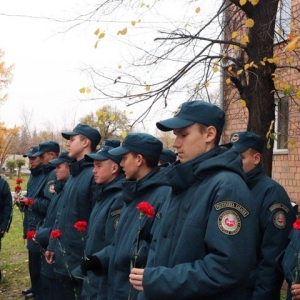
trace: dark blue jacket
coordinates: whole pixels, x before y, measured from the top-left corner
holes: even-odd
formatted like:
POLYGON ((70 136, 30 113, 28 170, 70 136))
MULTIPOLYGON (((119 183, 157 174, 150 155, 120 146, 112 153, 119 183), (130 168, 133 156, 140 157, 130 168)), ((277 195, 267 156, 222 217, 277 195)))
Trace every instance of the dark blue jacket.
MULTIPOLYGON (((86 255, 93 255, 101 250, 108 245, 112 244, 123 204, 122 189, 122 180, 123 182, 125 177, 121 176, 106 185, 97 185, 92 187, 92 196, 96 203, 92 211, 88 224, 88 230, 85 251, 86 255)), ((85 299, 88 300, 96 299, 100 283, 100 275, 92 271, 88 271, 87 277, 84 278, 81 300, 85 299)), ((101 283, 103 286, 107 285, 107 276, 101 276, 101 283)))
MULTIPOLYGON (((61 199, 63 196, 63 190, 66 180, 57 180, 54 184, 55 193, 48 208, 46 216, 43 225, 38 228, 36 232, 36 239, 39 244, 41 248, 42 254, 46 250, 49 242, 50 234, 53 228, 56 219, 57 213, 61 204, 61 199)), ((46 276, 56 278, 54 271, 54 264, 48 264, 44 258, 42 258, 41 273, 46 276)))
MULTIPOLYGON (((41 164, 35 168, 31 168, 30 171, 31 172, 30 177, 27 184, 27 191, 25 196, 32 199, 36 197, 39 191, 39 189, 44 177, 44 166, 45 165, 41 164)), ((21 208, 24 213, 23 226, 23 237, 25 240, 28 229, 28 206, 24 206, 21 208)))
POLYGON ((139 294, 138 299, 173 300, 219 300, 245 299, 248 276, 255 260, 255 241, 258 227, 255 203, 247 186, 243 179, 244 175, 240 155, 231 149, 220 155, 221 147, 217 147, 191 161, 181 164, 176 164, 168 174, 173 190, 172 196, 164 206, 161 216, 161 227, 154 238, 155 242, 155 251, 150 252, 147 265, 144 271, 143 282, 144 291, 139 294))
MULTIPOLYGON (((6 231, 4 232, 8 232, 12 216, 12 197, 10 189, 8 184, 7 181, 0 176, 0 229, 6 231)), ((3 235, 4 234, 0 234, 0 240, 3 235)))
POLYGON ((61 231, 62 235, 60 239, 50 239, 49 241, 48 250, 55 251, 55 261, 54 270, 59 274, 65 276, 70 276, 73 269, 77 267, 84 255, 84 249, 86 234, 86 232, 79 232, 73 225, 78 221, 84 221, 88 222, 93 206, 90 195, 91 193, 91 186, 94 185, 94 177, 92 172, 93 164, 84 160, 72 162, 70 165, 70 175, 65 185, 59 213, 57 216, 53 229, 58 229, 61 231))
POLYGON ((166 180, 165 173, 161 169, 157 167, 139 181, 127 181, 123 182, 123 197, 124 203, 115 235, 115 241, 113 245, 104 249, 97 256, 101 260, 104 274, 108 272, 108 286, 100 285, 97 299, 107 299, 112 300, 123 299, 127 299, 130 293, 130 299, 136 299, 138 290, 132 289, 128 279, 129 278, 130 270, 133 265, 135 251, 137 246, 139 255, 136 261, 136 267, 141 267, 145 266, 150 244, 152 239, 152 226, 155 219, 159 217, 162 205, 171 194, 171 188, 166 180), (140 222, 139 217, 140 214, 136 207, 142 200, 150 203, 154 208, 156 216, 148 219, 145 215, 141 220, 141 228, 138 245, 137 244, 137 236, 140 222))
MULTIPOLYGON (((56 182, 55 166, 49 164, 44 166, 43 177, 41 180, 37 193, 35 197, 31 196, 32 199, 33 197, 34 203, 28 206, 28 230, 36 230, 42 225, 52 198, 55 193, 54 186, 55 180, 56 182)), ((37 243, 30 239, 31 240, 27 240, 27 246, 28 250, 36 252, 40 252, 40 247, 37 243)))
POLYGON ((253 196, 257 203, 259 212, 259 236, 257 244, 257 259, 255 269, 251 272, 248 284, 248 295, 251 294, 253 295, 247 299, 262 300, 269 299, 276 300, 280 300, 280 292, 284 277, 276 261, 277 256, 284 251, 289 241, 288 236, 292 229, 292 225, 295 219, 295 213, 291 205, 290 199, 282 186, 263 173, 262 166, 260 165, 247 174, 247 184, 253 196))

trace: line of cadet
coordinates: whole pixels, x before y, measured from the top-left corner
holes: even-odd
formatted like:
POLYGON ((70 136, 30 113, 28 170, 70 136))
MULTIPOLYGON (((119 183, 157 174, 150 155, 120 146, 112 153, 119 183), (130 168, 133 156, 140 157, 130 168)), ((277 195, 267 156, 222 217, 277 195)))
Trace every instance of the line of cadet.
POLYGON ((175 153, 164 148, 158 139, 147 133, 128 133, 121 146, 118 140, 107 139, 103 147, 96 149, 101 139, 99 132, 90 126, 79 124, 70 132, 63 132, 62 136, 67 140, 68 152, 60 152, 57 142, 49 141, 33 147, 23 156, 29 159, 31 174, 26 193, 17 204, 24 213, 24 238, 30 230, 35 230, 35 236, 27 241, 31 288, 23 291, 26 299, 32 297, 37 300, 84 299, 111 300, 148 299, 163 300, 206 299, 228 299, 279 300, 281 288, 285 275, 291 285, 294 277, 283 273, 281 260, 292 267, 284 272, 294 274, 295 262, 284 256, 295 216, 290 200, 283 187, 262 173, 261 157, 265 144, 262 138, 252 132, 237 132, 232 134, 228 145, 219 146, 224 123, 224 112, 215 105, 198 100, 183 103, 171 118, 157 123, 157 128, 162 131, 173 131, 175 138, 173 146, 177 151, 177 160, 175 153), (155 214, 153 218, 141 217, 136 207, 142 201, 148 202, 154 208, 155 214), (79 230, 73 225, 79 221, 87 223, 87 229, 79 230), (28 199, 33 199, 34 203, 28 204, 28 199))

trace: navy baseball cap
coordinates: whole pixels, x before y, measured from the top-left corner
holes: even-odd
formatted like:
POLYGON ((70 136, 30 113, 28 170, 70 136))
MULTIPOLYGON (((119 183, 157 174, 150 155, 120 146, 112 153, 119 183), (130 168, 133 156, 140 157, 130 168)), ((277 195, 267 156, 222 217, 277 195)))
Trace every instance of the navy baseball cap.
POLYGON ((66 139, 69 140, 71 136, 79 135, 80 134, 86 137, 92 141, 95 145, 98 145, 101 139, 101 135, 100 135, 99 131, 92 127, 88 125, 85 125, 80 123, 76 125, 76 127, 70 132, 62 132, 62 136, 66 139))
POLYGON ((61 152, 58 158, 50 160, 49 163, 56 166, 65 162, 69 163, 73 160, 69 157, 69 152, 63 151, 65 152, 61 152))
POLYGON ((105 145, 108 146, 115 148, 120 146, 120 140, 114 139, 105 139, 105 145))
POLYGON ((54 141, 45 141, 47 142, 40 143, 38 147, 38 151, 33 154, 32 157, 36 157, 41 155, 46 152, 54 152, 58 153, 60 152, 60 148, 58 143, 54 141))
POLYGON ((38 150, 38 146, 33 146, 28 149, 29 151, 24 154, 23 157, 29 157, 29 158, 33 156, 33 154, 37 152, 38 150))
POLYGON ((244 152, 250 148, 254 149, 261 153, 263 152, 263 150, 265 143, 264 139, 262 138, 258 135, 254 133, 247 131, 243 131, 245 132, 235 132, 231 134, 230 139, 230 143, 234 144, 233 145, 232 148, 237 150, 240 154, 244 152))
POLYGON ((170 131, 174 129, 178 129, 186 127, 191 125, 195 123, 199 123, 208 126, 214 126, 219 134, 223 133, 222 132, 225 120, 225 115, 222 109, 217 106, 210 103, 199 100, 192 101, 184 102, 174 113, 174 117, 156 123, 157 128, 163 131, 170 131))
POLYGON ((176 153, 173 151, 166 148, 163 148, 160 156, 159 160, 164 162, 168 162, 172 164, 173 163, 176 161, 176 153))
POLYGON ((162 142, 153 136, 149 134, 145 133, 128 133, 122 144, 122 146, 115 148, 108 152, 112 155, 123 155, 131 151, 136 153, 155 158, 159 158, 160 155, 163 147, 162 142))
POLYGON ((120 163, 122 159, 122 155, 113 155, 108 152, 113 149, 115 148, 113 147, 112 147, 104 145, 104 146, 99 149, 96 153, 88 154, 85 155, 85 160, 93 162, 95 160, 100 160, 98 161, 107 160, 109 159, 112 160, 118 164, 120 164, 120 163))

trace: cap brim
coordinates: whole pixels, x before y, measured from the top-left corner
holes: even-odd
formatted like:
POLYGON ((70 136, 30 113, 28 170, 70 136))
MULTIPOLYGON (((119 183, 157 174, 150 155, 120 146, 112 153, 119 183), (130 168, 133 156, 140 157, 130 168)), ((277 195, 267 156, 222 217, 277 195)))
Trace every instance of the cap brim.
POLYGON ((131 150, 128 149, 121 146, 119 147, 118 147, 108 151, 109 154, 116 156, 123 155, 131 151, 131 150))
POLYGON ((93 162, 91 161, 98 160, 106 160, 110 159, 110 158, 103 155, 102 155, 95 153, 93 154, 86 154, 85 156, 85 160, 88 161, 93 162))
POLYGON ((36 157, 41 155, 47 151, 37 151, 36 153, 32 154, 31 158, 32 157, 36 157))
POLYGON ((77 133, 73 131, 74 132, 63 132, 62 135, 65 139, 69 140, 71 136, 77 135, 80 133, 77 133))
POLYGON ((49 163, 53 165, 58 165, 63 163, 67 161, 62 160, 58 158, 56 159, 50 160, 49 163))
POLYGON ((232 149, 235 149, 237 152, 242 153, 248 150, 250 148, 247 146, 245 146, 233 143, 232 149))
POLYGON ((175 117, 168 119, 156 123, 157 128, 162 131, 170 131, 174 129, 178 129, 186 127, 191 125, 195 123, 194 121, 182 119, 180 118, 175 117))

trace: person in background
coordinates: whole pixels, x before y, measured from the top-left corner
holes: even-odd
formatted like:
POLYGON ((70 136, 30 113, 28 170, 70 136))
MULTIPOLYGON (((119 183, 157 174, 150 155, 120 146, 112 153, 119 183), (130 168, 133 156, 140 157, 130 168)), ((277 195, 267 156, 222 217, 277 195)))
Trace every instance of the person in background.
POLYGON ((120 146, 120 140, 116 139, 109 138, 111 139, 105 139, 105 146, 109 146, 115 148, 120 146))
POLYGON ((230 141, 233 145, 232 148, 240 153, 247 178, 247 184, 254 198, 259 215, 259 234, 257 242, 257 257, 255 267, 251 272, 248 282, 247 295, 247 300, 263 300, 267 299, 280 300, 280 293, 282 284, 284 279, 284 275, 277 263, 276 258, 284 251, 287 246, 289 241, 288 236, 292 229, 292 225, 295 219, 295 213, 292 207, 290 199, 285 190, 281 185, 266 175, 264 173, 261 161, 265 142, 260 136, 252 132, 246 131, 241 132, 235 132, 231 134, 230 141))
POLYGON ((82 288, 82 281, 76 281, 72 275, 72 271, 79 265, 84 254, 84 242, 86 235, 86 230, 81 227, 78 230, 75 224, 87 224, 94 204, 91 197, 91 187, 95 184, 94 177, 92 172, 93 164, 85 160, 85 155, 91 153, 95 150, 101 139, 99 131, 90 126, 79 123, 71 132, 63 132, 62 135, 67 141, 69 156, 72 160, 69 165, 70 171, 70 177, 65 184, 63 193, 62 202, 60 206, 60 212, 57 216, 53 228, 61 233, 61 238, 49 239, 49 244, 45 253, 47 263, 54 264, 54 270, 63 284, 60 291, 58 300, 80 299, 82 288))
MULTIPOLYGON (((27 207, 27 231, 26 235, 33 231, 35 231, 41 226, 46 215, 49 204, 54 194, 54 182, 56 178, 54 170, 55 167, 49 164, 49 160, 56 158, 59 154, 60 148, 58 143, 54 141, 46 141, 39 144, 38 149, 35 153, 32 154, 32 157, 40 157, 42 164, 42 175, 38 176, 36 182, 38 184, 32 187, 33 192, 29 190, 30 193, 28 193, 20 198, 20 204, 27 207)), ((27 247, 29 255, 29 270, 32 288, 32 293, 25 295, 25 299, 32 297, 36 300, 43 300, 43 294, 41 278, 41 258, 39 245, 31 238, 27 236, 27 247)), ((30 182, 31 185, 34 182, 30 182)))
POLYGON ((56 181, 54 183, 54 187, 55 193, 48 208, 46 216, 43 225, 38 228, 35 235, 35 241, 40 245, 41 249, 42 256, 41 263, 41 274, 43 290, 43 300, 51 300, 56 299, 59 297, 61 282, 54 271, 54 264, 48 264, 45 259, 44 254, 49 242, 50 234, 53 228, 56 218, 61 202, 61 198, 63 198, 63 193, 64 187, 69 175, 69 163, 71 162, 71 158, 69 157, 68 152, 61 152, 58 158, 48 161, 51 165, 55 166, 56 181))
POLYGON ((95 204, 88 222, 87 237, 85 249, 86 258, 82 259, 81 266, 78 266, 81 270, 78 275, 73 270, 73 277, 79 277, 84 275, 83 290, 82 288, 81 300, 96 300, 100 282, 102 286, 107 285, 107 277, 99 275, 95 261, 95 254, 107 246, 113 244, 115 231, 120 217, 121 210, 123 205, 122 188, 122 183, 124 179, 120 166, 122 156, 113 156, 107 152, 114 147, 104 146, 96 153, 85 155, 85 159, 94 163, 93 172, 96 184, 92 188, 92 194, 95 204))
POLYGON ((176 160, 176 153, 173 151, 166 148, 163 148, 159 160, 159 164, 157 165, 163 165, 168 164, 172 165, 176 160))
MULTIPOLYGON (((9 185, 7 181, 2 177, 0 175, 0 250, 1 252, 1 247, 2 239, 4 236, 6 232, 8 232, 12 218, 12 197, 9 185)), ((2 274, 0 269, 0 284, 2 280, 2 274)))
POLYGON ((173 131, 176 137, 172 147, 177 149, 179 159, 166 175, 170 182, 172 189, 172 196, 165 204, 161 213, 161 223, 153 238, 156 241, 154 251, 151 251, 145 268, 132 268, 130 276, 130 281, 134 288, 141 291, 137 299, 175 300, 190 299, 213 300, 221 299, 228 300, 237 299, 241 300, 246 298, 247 281, 255 260, 255 244, 258 227, 255 203, 246 184, 240 155, 235 151, 224 151, 218 146, 224 123, 224 113, 219 107, 200 100, 183 103, 174 114, 172 118, 158 122, 156 127, 163 131, 173 131))

